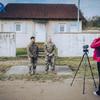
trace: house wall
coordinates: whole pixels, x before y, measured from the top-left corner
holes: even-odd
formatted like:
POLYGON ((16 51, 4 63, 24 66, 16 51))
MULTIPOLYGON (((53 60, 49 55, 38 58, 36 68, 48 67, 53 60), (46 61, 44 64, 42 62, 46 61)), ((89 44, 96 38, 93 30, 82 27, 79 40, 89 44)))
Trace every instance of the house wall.
MULTIPOLYGON (((65 32, 70 32, 73 31, 75 32, 78 31, 78 28, 77 28, 77 21, 49 21, 45 23, 42 23, 43 25, 45 24, 45 28, 46 29, 45 32, 46 32, 44 35, 47 35, 43 37, 43 35, 42 35, 43 33, 40 33, 40 32, 42 32, 42 30, 40 28, 38 30, 36 30, 36 26, 37 24, 41 24, 41 22, 40 23, 35 20, 33 21, 33 20, 0 20, 0 32, 15 32, 16 33, 16 48, 23 48, 23 47, 26 47, 30 40, 30 38, 33 35, 36 36, 36 40, 37 42, 45 42, 47 40, 47 37, 49 37, 51 34, 56 34, 56 33, 59 33, 59 24, 62 24, 62 23, 65 24, 65 29, 66 31, 65 32), (21 25, 21 31, 16 31, 15 25, 16 26, 16 24, 20 24, 21 25), (37 31, 39 32, 39 34, 37 33, 37 31), (46 39, 43 38, 46 37, 46 39), (43 41, 43 39, 45 40, 43 41), (37 38, 39 38, 37 39, 37 38)), ((82 22, 80 21, 80 23, 79 23, 80 25, 79 25, 80 27, 79 27, 79 31, 82 31, 82 22)), ((44 30, 43 31, 44 31, 44 30)))
POLYGON ((21 48, 26 47, 28 43, 30 38, 33 34, 34 30, 34 24, 32 20, 26 20, 28 21, 24 20, 3 20, 1 21, 0 22, 0 32, 15 32, 16 34, 16 48, 21 48), (21 31, 16 31, 15 27, 16 25, 17 24, 21 24, 21 31))
POLYGON ((22 22, 25 26, 24 25, 25 29, 26 30, 22 29, 25 31, 20 32, 16 32, 16 48, 23 48, 27 46, 30 40, 30 38, 34 33, 33 34, 34 30, 34 25, 32 21, 22 21, 21 24, 22 22))
MULTIPOLYGON (((83 52, 82 50, 82 46, 86 44, 90 45, 90 44, 94 38, 99 37, 100 37, 100 32, 72 32, 74 33, 68 32, 60 33, 58 28, 59 23, 67 23, 66 21, 50 21, 44 24, 46 24, 46 31, 48 35, 48 37, 50 36, 53 40, 53 41, 56 45, 58 49, 58 56, 62 57, 77 56, 82 56, 83 52)), ((22 48, 26 47, 30 40, 30 36, 35 35, 36 35, 35 31, 36 33, 35 27, 37 26, 35 26, 37 22, 36 21, 28 20, 29 21, 23 20, 19 21, 13 20, 6 20, 4 21, 0 21, 0 31, 2 31, 2 33, 7 32, 13 32, 13 30, 16 34, 16 48, 22 48), (21 23, 22 25, 22 31, 18 32, 15 31, 15 27, 16 23, 21 23), (3 23, 3 27, 2 25, 3 23)), ((89 56, 92 56, 93 50, 89 48, 89 56)), ((82 28, 82 22, 80 22, 80 31, 83 31, 81 30, 82 28)), ((67 24, 73 23, 71 22, 67 22, 69 23, 67 24)))
POLYGON ((59 25, 61 24, 65 24, 65 32, 78 32, 76 31, 82 32, 82 21, 79 22, 79 27, 76 25, 78 25, 77 21, 49 21, 47 25, 47 31, 49 34, 60 33, 59 30, 59 25))

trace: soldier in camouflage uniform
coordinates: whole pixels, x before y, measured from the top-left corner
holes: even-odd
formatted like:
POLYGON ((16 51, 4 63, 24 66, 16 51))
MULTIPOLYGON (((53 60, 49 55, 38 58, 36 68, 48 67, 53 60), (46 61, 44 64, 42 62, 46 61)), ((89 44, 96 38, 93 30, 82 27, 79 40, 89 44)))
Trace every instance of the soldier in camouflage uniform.
POLYGON ((51 40, 50 38, 49 41, 44 45, 45 55, 46 69, 45 70, 47 73, 49 69, 49 65, 51 65, 51 70, 54 71, 55 71, 55 58, 56 48, 52 41, 51 40))
POLYGON ((31 41, 29 45, 27 47, 27 51, 29 62, 30 60, 29 73, 31 74, 33 70, 33 74, 35 74, 37 62, 38 56, 38 47, 35 42, 35 37, 31 37, 31 39, 30 37, 31 41))

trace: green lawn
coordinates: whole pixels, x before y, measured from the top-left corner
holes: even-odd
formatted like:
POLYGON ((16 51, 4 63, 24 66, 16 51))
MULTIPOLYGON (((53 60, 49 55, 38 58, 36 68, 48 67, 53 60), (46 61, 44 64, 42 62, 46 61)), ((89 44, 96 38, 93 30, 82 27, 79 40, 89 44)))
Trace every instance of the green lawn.
POLYGON ((16 56, 25 55, 27 55, 27 51, 26 48, 17 48, 16 51, 16 56))

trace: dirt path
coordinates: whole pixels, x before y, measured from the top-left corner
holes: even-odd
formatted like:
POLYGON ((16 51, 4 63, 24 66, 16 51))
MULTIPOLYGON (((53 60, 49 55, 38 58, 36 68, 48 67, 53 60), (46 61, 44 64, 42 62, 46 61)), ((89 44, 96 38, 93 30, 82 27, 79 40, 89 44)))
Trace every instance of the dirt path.
POLYGON ((93 85, 92 80, 87 80, 86 83, 87 81, 86 88, 86 93, 84 96, 82 93, 82 80, 77 80, 76 82, 76 79, 73 87, 70 86, 70 83, 72 79, 68 79, 60 82, 54 82, 48 81, 44 83, 40 83, 38 82, 21 80, 19 81, 20 80, 10 81, 0 81, 0 100, 100 100, 100 97, 98 97, 94 96, 92 92, 93 92, 93 85))

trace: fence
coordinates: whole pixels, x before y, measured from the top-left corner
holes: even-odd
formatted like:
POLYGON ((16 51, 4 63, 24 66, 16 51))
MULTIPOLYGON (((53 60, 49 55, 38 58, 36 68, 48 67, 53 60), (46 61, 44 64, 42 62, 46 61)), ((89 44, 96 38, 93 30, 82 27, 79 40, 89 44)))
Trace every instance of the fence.
POLYGON ((16 40, 15 33, 7 32, 0 32, 0 57, 12 57, 16 56, 16 40))
MULTIPOLYGON (((99 37, 100 37, 100 32, 90 32, 92 33, 86 32, 83 32, 79 33, 59 33, 58 35, 58 33, 50 35, 57 48, 58 52, 58 56, 61 57, 71 57, 82 56, 83 54, 83 45, 87 44, 90 45, 94 38, 99 37)), ((30 36, 29 34, 23 35, 25 34, 18 34, 5 32, 1 33, 3 32, 0 32, 0 57, 3 56, 16 56, 16 49, 17 47, 21 48, 26 47, 29 42, 29 38, 30 36)), ((92 56, 93 52, 93 48, 92 50, 89 46, 89 56, 92 56)))
MULTIPOLYGON (((89 33, 85 32, 81 32, 83 33, 70 33, 62 34, 64 33, 59 34, 55 34, 51 35, 52 38, 54 43, 55 43, 58 49, 58 56, 61 57, 71 57, 82 56, 83 54, 83 45, 89 44, 87 45, 91 46, 90 45, 94 38, 100 37, 100 32, 98 32, 92 33, 94 32, 91 33, 87 32, 89 33)), ((92 56, 93 52, 93 48, 92 50, 89 46, 89 56, 92 56)))

